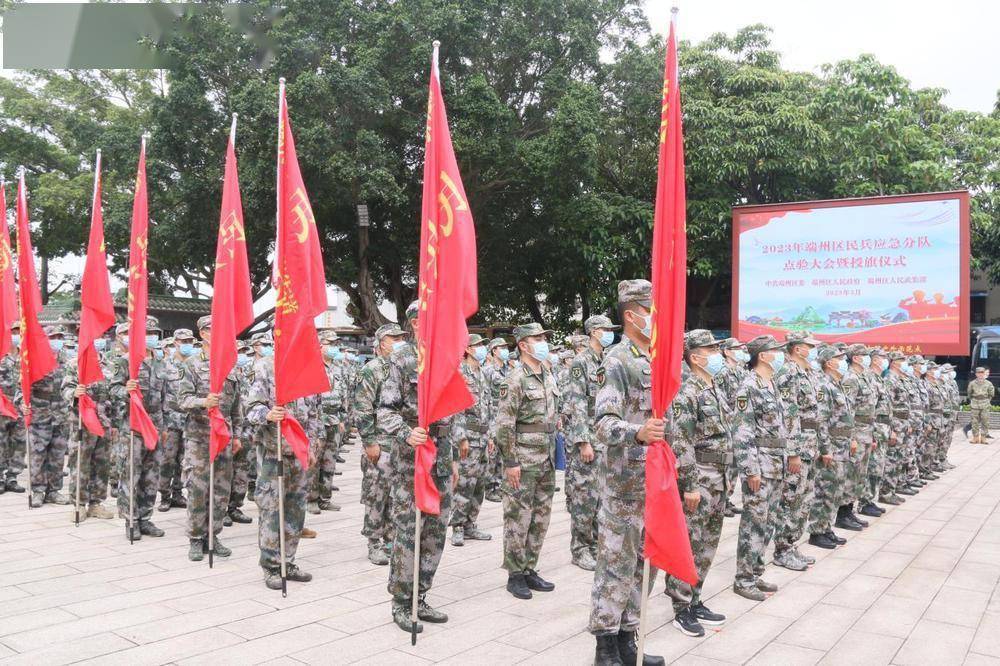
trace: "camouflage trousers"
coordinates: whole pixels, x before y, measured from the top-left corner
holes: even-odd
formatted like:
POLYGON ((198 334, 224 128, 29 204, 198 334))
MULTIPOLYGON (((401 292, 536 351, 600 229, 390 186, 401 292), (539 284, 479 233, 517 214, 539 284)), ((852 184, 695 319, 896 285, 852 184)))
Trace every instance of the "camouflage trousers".
POLYGON ((185 431, 182 476, 187 497, 186 522, 186 531, 189 539, 206 539, 208 534, 209 497, 211 493, 211 503, 213 514, 213 533, 218 536, 223 527, 222 523, 227 511, 232 484, 233 466, 233 449, 232 444, 221 451, 214 462, 214 487, 210 490, 211 464, 209 460, 209 432, 185 431))
POLYGON ((864 502, 875 502, 878 496, 878 492, 880 487, 886 464, 887 454, 887 443, 879 442, 874 451, 869 452, 866 473, 866 484, 860 499, 864 502))
POLYGON ((392 542, 392 521, 391 504, 392 500, 390 484, 391 478, 391 453, 383 448, 378 463, 372 463, 365 454, 363 447, 361 453, 362 486, 361 493, 361 502, 365 507, 364 519, 362 533, 370 541, 392 542))
POLYGON ((809 510, 815 490, 816 480, 816 469, 814 461, 802 457, 799 473, 786 472, 779 504, 775 517, 775 553, 792 548, 803 535, 809 510))
POLYGON ((242 507, 247 495, 249 482, 250 458, 253 457, 253 451, 249 446, 243 445, 240 450, 232 455, 232 467, 233 465, 232 477, 228 499, 228 508, 233 509, 242 507))
POLYGON ((79 457, 80 495, 81 506, 101 503, 107 496, 107 488, 110 465, 110 443, 108 437, 98 437, 87 431, 83 431, 83 444, 81 449, 80 442, 80 431, 75 428, 70 441, 68 453, 70 477, 70 499, 75 502, 76 496, 77 465, 79 457))
POLYGON ((832 520, 836 507, 840 505, 841 489, 848 467, 847 461, 836 456, 829 466, 824 465, 822 461, 817 460, 814 489, 814 496, 809 513, 809 530, 811 534, 824 534, 832 529, 832 520))
POLYGON ((896 439, 885 446, 883 458, 883 469, 880 481, 879 496, 884 497, 895 493, 898 487, 899 469, 902 465, 903 453, 905 447, 902 439, 896 439))
MULTIPOLYGON (((591 608, 588 630, 591 634, 598 635, 616 634, 620 631, 634 631, 639 627, 643 563, 644 498, 640 497, 623 498, 603 494, 598 516, 599 528, 598 535, 597 564, 592 583, 591 608)), ((654 585, 658 569, 650 567, 649 590, 654 585)))
POLYGON ((255 500, 260 511, 258 535, 260 552, 259 563, 262 569, 271 572, 280 570, 281 561, 279 528, 284 530, 286 564, 294 562, 300 536, 305 520, 306 486, 307 474, 294 456, 284 456, 281 465, 274 449, 257 448, 258 477, 256 483, 255 500), (282 477, 284 525, 279 525, 279 495, 278 482, 282 477))
POLYGON ((503 568, 510 572, 520 572, 536 568, 539 556, 550 521, 555 485, 555 471, 550 462, 542 469, 521 469, 520 488, 515 491, 506 480, 503 486, 504 548, 503 568))
POLYGON ((684 509, 692 551, 699 581, 694 587, 683 581, 667 576, 666 583, 666 591, 671 598, 675 614, 681 612, 690 605, 698 604, 701 600, 701 590, 717 551, 724 519, 726 502, 729 493, 725 469, 713 465, 699 464, 698 482, 695 489, 702 498, 694 511, 684 509))
POLYGON ((864 430, 855 430, 855 438, 858 443, 857 452, 851 458, 852 466, 849 471, 849 482, 845 489, 846 495, 842 504, 847 504, 857 501, 864 496, 868 482, 868 476, 867 471, 872 448, 875 442, 872 426, 867 426, 864 430))
POLYGON ((129 503, 134 491, 130 486, 130 477, 128 459, 130 448, 132 453, 132 460, 135 485, 134 492, 135 502, 134 515, 136 519, 144 521, 150 519, 155 504, 159 481, 160 456, 161 452, 159 447, 151 451, 146 448, 140 435, 136 433, 130 447, 130 434, 126 431, 119 431, 119 438, 124 440, 122 470, 118 485, 117 505, 119 517, 125 518, 129 516, 129 503))
POLYGON ((1 418, 0 423, 0 476, 4 476, 8 479, 15 479, 25 468, 25 445, 26 439, 23 419, 13 419, 1 418))
POLYGON ((57 423, 53 420, 44 419, 42 420, 33 420, 30 427, 31 450, 29 475, 32 492, 52 493, 60 491, 63 486, 63 472, 68 444, 68 426, 66 422, 57 423))
POLYGON ((990 412, 988 407, 970 407, 971 427, 971 433, 973 437, 984 437, 989 434, 989 416, 990 412))
POLYGON ((578 451, 571 451, 568 456, 564 487, 566 495, 566 507, 571 519, 571 552, 574 559, 586 553, 596 557, 598 538, 598 516, 600 505, 600 482, 599 469, 600 461, 597 455, 591 463, 586 463, 581 459, 578 451))
POLYGON ((181 476, 181 469, 183 457, 183 431, 175 429, 166 429, 161 438, 161 459, 159 481, 159 491, 162 495, 181 494, 183 486, 181 476))
MULTIPOLYGON (((412 601, 413 588, 414 542, 416 522, 416 515, 413 482, 413 457, 411 451, 408 460, 397 460, 395 455, 392 473, 392 515, 394 536, 387 589, 396 604, 412 601)), ((434 474, 432 478, 440 494, 440 515, 422 514, 418 587, 418 596, 424 596, 431 588, 445 545, 452 496, 451 477, 434 474)))
POLYGON ((742 483, 743 506, 738 532, 735 585, 743 589, 755 588, 757 579, 764 573, 764 554, 774 530, 776 514, 783 492, 783 479, 761 477, 760 487, 756 493, 751 491, 745 478, 742 483))
POLYGON ((488 482, 487 486, 488 490, 499 490, 503 484, 504 472, 502 458, 498 447, 494 447, 494 452, 488 463, 488 482))
POLYGON ((473 527, 476 523, 485 495, 488 480, 487 476, 489 459, 485 440, 478 442, 470 442, 470 447, 468 455, 459 461, 459 480, 454 492, 453 507, 450 521, 450 525, 454 527, 473 527))
POLYGON ((327 427, 327 435, 316 454, 316 464, 310 467, 308 471, 308 483, 307 502, 314 502, 320 499, 329 499, 332 495, 332 488, 336 470, 336 458, 342 438, 338 425, 330 423, 327 427))

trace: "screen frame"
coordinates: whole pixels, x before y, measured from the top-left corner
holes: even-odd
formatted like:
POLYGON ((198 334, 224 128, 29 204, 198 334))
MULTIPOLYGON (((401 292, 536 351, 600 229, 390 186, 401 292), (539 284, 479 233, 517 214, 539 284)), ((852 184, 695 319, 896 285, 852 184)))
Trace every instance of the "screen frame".
MULTIPOLYGON (((741 231, 741 217, 748 214, 796 211, 805 209, 846 208, 859 206, 946 200, 958 200, 959 204, 960 299, 959 316, 959 340, 954 343, 930 343, 920 346, 918 353, 929 355, 970 356, 970 318, 971 314, 970 293, 971 278, 970 271, 970 194, 968 190, 953 190, 942 192, 805 201, 771 204, 734 206, 732 210, 732 271, 730 327, 732 336, 745 343, 748 339, 742 332, 739 317, 739 271, 740 265, 739 242, 741 231)), ((899 346, 885 345, 887 349, 899 346)))

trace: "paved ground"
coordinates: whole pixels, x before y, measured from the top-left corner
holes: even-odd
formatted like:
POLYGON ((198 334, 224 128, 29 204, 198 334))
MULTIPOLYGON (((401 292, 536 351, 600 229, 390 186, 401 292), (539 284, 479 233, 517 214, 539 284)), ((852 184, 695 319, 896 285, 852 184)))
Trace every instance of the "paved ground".
MULTIPOLYGON (((183 664, 330 663, 585 664, 592 660, 593 640, 584 631, 588 615, 591 576, 568 563, 568 520, 560 493, 541 564, 542 573, 558 585, 556 592, 519 602, 502 590, 506 577, 500 569, 500 505, 488 504, 480 524, 494 535, 494 541, 447 549, 430 599, 452 615, 449 624, 429 627, 416 647, 389 621, 385 568, 368 564, 360 531, 361 516, 356 452, 341 480, 343 511, 309 520, 321 537, 300 547, 300 564, 317 575, 311 585, 292 584, 288 599, 264 588, 256 562, 256 526, 235 526, 223 534, 235 556, 215 566, 187 561, 181 511, 156 515, 169 536, 128 545, 120 522, 90 520, 75 529, 65 507, 27 510, 25 495, 0 495, 0 664, 183 664)), ((728 614, 728 625, 702 639, 685 638, 669 625, 673 615, 659 581, 650 603, 649 650, 684 664, 738 663, 785 664, 1000 664, 1000 446, 969 446, 959 434, 950 458, 959 466, 902 506, 893 509, 839 550, 814 552, 820 561, 805 574, 769 567, 768 578, 782 585, 779 593, 759 605, 732 595, 736 520, 727 520, 718 559, 706 585, 711 609, 728 614)))

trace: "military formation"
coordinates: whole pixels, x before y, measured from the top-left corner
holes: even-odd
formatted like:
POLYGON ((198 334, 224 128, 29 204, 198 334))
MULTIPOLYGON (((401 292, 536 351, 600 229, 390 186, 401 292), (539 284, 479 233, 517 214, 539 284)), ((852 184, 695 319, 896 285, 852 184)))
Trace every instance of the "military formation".
MULTIPOLYGON (((276 590, 313 578, 295 564, 298 541, 318 535, 305 525, 308 516, 336 510, 337 477, 347 449, 356 447, 362 474, 363 534, 370 563, 387 567, 392 619, 402 630, 422 632, 424 622, 446 622, 449 617, 426 602, 446 543, 462 548, 493 538, 477 524, 484 501, 503 502, 502 559, 509 594, 526 601, 557 586, 542 576, 542 553, 556 493, 563 491, 570 520, 571 563, 594 574, 589 630, 596 638, 596 664, 635 663, 642 589, 646 450, 650 443, 666 439, 677 457, 678 485, 699 580, 694 586, 667 576, 664 590, 673 605, 675 628, 692 637, 727 619, 704 605, 700 589, 716 555, 724 519, 739 516, 734 593, 759 602, 779 588, 766 578, 768 546, 774 545, 773 565, 803 572, 816 562, 801 546, 835 549, 847 542, 835 530, 861 531, 889 505, 899 505, 952 466, 946 458, 962 400, 952 366, 860 344, 822 343, 807 331, 791 331, 783 341, 764 334, 745 343, 696 329, 685 334, 681 386, 663 419, 652 415, 650 348, 652 305, 650 282, 626 279, 618 287, 617 325, 606 315, 591 315, 563 349, 554 345, 551 332, 535 322, 513 327, 512 341, 470 334, 459 371, 474 401, 467 409, 423 428, 417 420, 417 303, 407 308, 407 327, 389 323, 377 329, 368 361, 327 330, 320 337, 331 391, 283 405, 275 404, 273 338, 266 331, 241 342, 236 366, 218 394, 209 391, 210 316, 164 339, 154 317, 147 322, 147 356, 135 381, 128 378, 128 323, 97 343, 106 380, 85 387, 77 383, 75 339, 64 325, 46 328, 59 367, 33 387, 30 411, 20 398, 17 328, 12 353, 0 361, 0 386, 31 419, 0 419, 0 492, 29 493, 31 506, 77 504, 72 519, 123 519, 129 541, 164 536, 152 520, 157 512, 185 510, 189 560, 232 555, 220 538, 233 523, 252 523, 242 509, 249 500, 258 505, 259 563, 266 587, 276 590), (434 443, 431 478, 440 494, 440 515, 417 512, 413 482, 417 448, 434 443), (161 437, 152 451, 129 428, 129 399, 138 391, 161 437), (233 436, 214 462, 209 458, 210 409, 218 408, 233 436), (301 424, 309 443, 307 468, 280 434, 282 421, 291 418, 301 424), (94 400, 104 436, 83 427, 76 410, 84 395, 94 400), (421 520, 417 585, 414 590, 415 526, 421 520), (29 459, 29 489, 17 483, 29 459), (555 472, 566 464, 562 489, 555 472), (117 510, 104 506, 110 494, 117 510)), ((982 367, 968 389, 974 443, 986 443, 993 386, 982 367)), ((664 663, 659 657, 643 655, 643 664, 664 663)))

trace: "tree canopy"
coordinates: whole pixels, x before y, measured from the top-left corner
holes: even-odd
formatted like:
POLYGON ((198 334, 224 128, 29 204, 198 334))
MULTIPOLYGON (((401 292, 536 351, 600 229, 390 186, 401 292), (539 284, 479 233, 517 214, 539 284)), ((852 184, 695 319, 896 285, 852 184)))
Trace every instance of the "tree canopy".
MULTIPOLYGON (((375 304, 387 298, 401 315, 414 293, 430 44, 441 39, 441 72, 455 149, 477 227, 481 320, 498 321, 530 317, 567 329, 574 317, 608 309, 618 279, 648 274, 664 40, 652 34, 638 2, 627 0, 513 0, 458 3, 435 0, 304 0, 289 4, 275 21, 270 1, 247 2, 273 51, 261 70, 251 63, 261 44, 234 31, 217 6, 179 19, 187 28, 162 45, 176 63, 169 71, 30 71, 0 82, 0 165, 10 177, 18 163, 28 167, 36 249, 44 259, 82 252, 86 242, 94 151, 103 150, 108 253, 116 270, 125 272, 133 180, 140 135, 149 130, 150 270, 155 289, 199 296, 211 284, 225 143, 231 113, 238 113, 237 149, 253 281, 259 294, 266 290, 273 241, 277 79, 283 75, 302 169, 319 227, 328 279, 347 293, 357 322, 370 329, 383 322, 375 304), (364 258, 370 278, 362 281, 356 206, 367 203, 371 222, 364 258)), ((974 267, 1000 282, 1000 106, 991 115, 949 109, 941 89, 915 89, 897 71, 867 55, 828 65, 816 74, 787 71, 770 43, 770 29, 756 25, 694 43, 681 42, 680 59, 688 183, 690 326, 724 323, 728 315, 712 308, 728 296, 731 207, 740 204, 968 188, 973 192, 974 267)))

